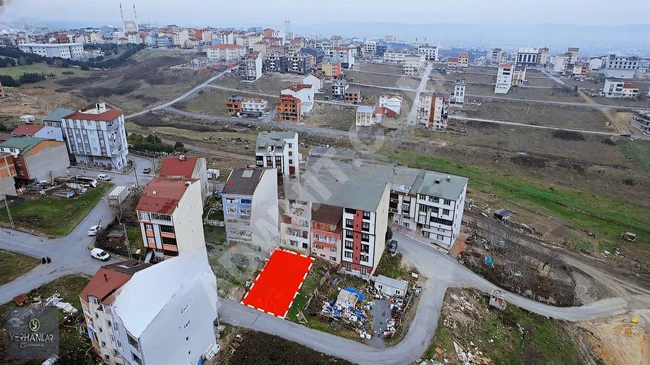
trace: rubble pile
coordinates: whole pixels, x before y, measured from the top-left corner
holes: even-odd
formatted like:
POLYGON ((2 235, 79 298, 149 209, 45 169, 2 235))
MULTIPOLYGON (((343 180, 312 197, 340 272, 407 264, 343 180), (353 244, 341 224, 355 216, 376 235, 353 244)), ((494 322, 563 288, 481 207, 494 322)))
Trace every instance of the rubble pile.
POLYGON ((330 318, 343 321, 345 323, 353 325, 358 328, 365 328, 365 325, 371 317, 368 312, 371 309, 372 303, 363 304, 364 295, 357 291, 351 288, 347 288, 340 290, 336 301, 328 302, 323 302, 321 310, 321 315, 330 318))

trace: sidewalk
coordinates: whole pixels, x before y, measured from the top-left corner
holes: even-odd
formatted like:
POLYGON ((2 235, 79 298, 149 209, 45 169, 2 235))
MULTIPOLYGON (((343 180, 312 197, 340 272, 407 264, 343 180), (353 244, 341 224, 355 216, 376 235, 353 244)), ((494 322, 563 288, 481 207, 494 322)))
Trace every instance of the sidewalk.
MULTIPOLYGON (((448 250, 426 241, 422 235, 417 231, 399 225, 395 223, 389 223, 391 228, 394 233, 399 233, 413 240, 431 247, 436 249, 442 253, 449 255, 449 250, 448 250)), ((452 247, 454 246, 452 243, 452 247)))

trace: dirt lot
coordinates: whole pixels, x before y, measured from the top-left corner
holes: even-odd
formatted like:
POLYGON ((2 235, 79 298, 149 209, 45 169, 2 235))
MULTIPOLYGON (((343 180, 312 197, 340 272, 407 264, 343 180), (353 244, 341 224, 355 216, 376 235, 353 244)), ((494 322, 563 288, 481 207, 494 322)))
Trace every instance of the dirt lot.
POLYGON ((402 69, 399 65, 371 63, 363 63, 359 62, 354 65, 355 69, 372 72, 385 73, 393 74, 398 75, 402 75, 402 69))
POLYGON ((354 127, 356 116, 356 108, 354 107, 333 105, 329 104, 316 103, 312 111, 304 117, 301 122, 307 125, 343 130, 347 131, 354 127))
POLYGON ((227 74, 212 83, 213 85, 236 89, 252 92, 256 92, 274 95, 279 95, 282 90, 294 84, 302 82, 303 77, 286 74, 270 74, 266 73, 257 81, 250 83, 241 81, 240 77, 235 74, 227 74))
POLYGON ((487 100, 479 106, 468 105, 462 111, 467 117, 471 117, 513 122, 557 127, 584 130, 616 132, 617 131, 607 126, 608 120, 596 109, 556 105, 547 105, 536 103, 512 102, 501 100, 487 100))
POLYGON ((460 353, 471 353, 474 360, 482 359, 485 364, 520 364, 524 363, 545 364, 597 364, 599 359, 588 350, 584 350, 575 344, 576 340, 568 333, 576 327, 570 324, 565 324, 529 313, 519 308, 508 305, 504 312, 488 306, 488 298, 472 290, 450 289, 447 293, 435 336, 424 358, 437 360, 447 364, 463 364, 460 353))
MULTIPOLYGON (((226 101, 231 95, 235 94, 235 92, 222 90, 211 88, 205 88, 192 97, 184 100, 184 101, 174 104, 174 107, 183 110, 202 114, 227 117, 231 117, 227 114, 226 101)), ((275 98, 259 97, 266 100, 270 103, 269 104, 267 111, 272 109, 277 99, 275 98)), ((244 95, 241 96, 253 97, 253 95, 244 95)))
POLYGON ((0 100, 0 109, 3 115, 19 116, 24 115, 46 116, 57 108, 62 107, 74 110, 87 106, 89 104, 85 99, 69 93, 58 93, 52 90, 36 88, 17 88, 11 91, 7 91, 7 98, 0 100))
POLYGON ((650 350, 649 325, 648 319, 650 313, 647 311, 635 311, 627 315, 614 317, 609 321, 596 325, 592 322, 583 322, 578 324, 580 329, 588 339, 588 342, 592 345, 594 354, 602 359, 605 364, 610 365, 644 365, 650 363, 650 350), (624 323, 634 317, 640 319, 639 323, 624 323))
MULTIPOLYGON (((566 90, 560 88, 552 89, 545 89, 523 88, 514 87, 506 94, 494 94, 494 86, 485 84, 483 85, 472 84, 466 86, 466 91, 468 94, 479 95, 486 95, 497 96, 506 98, 521 99, 543 100, 548 101, 559 101, 566 102, 583 103, 584 101, 577 93, 565 91, 566 90)), ((444 85, 447 90, 453 90, 453 82, 446 82, 444 85)), ((428 85, 432 85, 430 81, 428 85)), ((471 99, 475 97, 468 97, 471 99)))
POLYGON ((345 74, 346 78, 352 77, 356 83, 387 87, 409 87, 415 89, 419 86, 420 79, 410 76, 402 75, 404 76, 392 76, 375 74, 351 71, 347 71, 345 74))

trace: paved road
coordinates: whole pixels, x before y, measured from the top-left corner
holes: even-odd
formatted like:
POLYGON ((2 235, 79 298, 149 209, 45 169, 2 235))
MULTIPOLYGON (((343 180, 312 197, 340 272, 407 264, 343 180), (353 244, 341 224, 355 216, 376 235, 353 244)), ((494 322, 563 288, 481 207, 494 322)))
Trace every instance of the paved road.
POLYGON ((567 84, 559 78, 553 75, 547 71, 542 69, 541 72, 549 78, 556 82, 557 83, 562 86, 567 86, 567 84))
POLYGON ((426 87, 429 80, 429 76, 431 72, 434 64, 428 61, 426 67, 421 77, 419 85, 416 91, 416 94, 413 101, 411 109, 408 116, 407 123, 411 125, 417 124, 417 110, 419 106, 419 99, 422 92, 426 91, 426 87))
POLYGON ((212 82, 216 80, 226 74, 230 72, 230 70, 226 70, 218 74, 207 80, 201 84, 195 87, 179 97, 171 101, 157 106, 153 108, 141 111, 140 112, 125 116, 125 119, 133 118, 134 117, 145 114, 151 111, 158 110, 168 107, 187 98, 191 96, 205 87, 212 82))
POLYGON ((77 175, 87 176, 96 178, 100 174, 105 174, 111 177, 111 183, 118 185, 122 185, 129 186, 137 182, 140 186, 146 185, 154 176, 154 168, 152 160, 147 158, 133 155, 129 155, 127 158, 135 162, 135 170, 128 174, 115 172, 100 171, 91 169, 72 167, 68 169, 68 175, 76 176, 77 175), (146 174, 142 171, 146 168, 150 168, 153 173, 146 174), (137 173, 137 180, 135 177, 137 173))
POLYGON ((372 74, 388 76, 407 77, 413 78, 416 79, 420 79, 416 76, 410 76, 402 74, 388 73, 359 70, 354 69, 356 70, 348 70, 344 72, 345 74, 354 73, 352 72, 363 73, 372 74))

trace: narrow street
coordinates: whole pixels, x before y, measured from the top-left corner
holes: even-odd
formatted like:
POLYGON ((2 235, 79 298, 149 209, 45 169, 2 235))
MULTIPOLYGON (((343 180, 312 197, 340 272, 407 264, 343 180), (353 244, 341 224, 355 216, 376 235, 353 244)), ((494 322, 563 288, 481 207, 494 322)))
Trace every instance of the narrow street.
POLYGON ((407 121, 411 125, 417 124, 417 110, 419 106, 419 99, 422 92, 426 91, 426 87, 429 80, 429 76, 433 68, 433 63, 428 61, 426 67, 421 77, 420 83, 417 89, 407 121))

